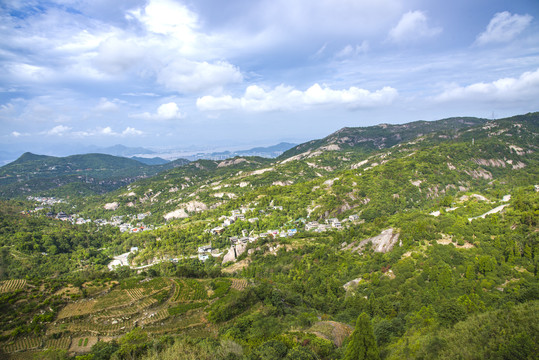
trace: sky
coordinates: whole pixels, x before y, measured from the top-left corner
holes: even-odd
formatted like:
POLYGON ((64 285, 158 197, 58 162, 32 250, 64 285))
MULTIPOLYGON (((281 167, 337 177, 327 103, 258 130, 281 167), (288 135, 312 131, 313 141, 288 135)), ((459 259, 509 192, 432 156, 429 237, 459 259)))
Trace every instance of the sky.
POLYGON ((459 0, 139 0, 55 0, 45 1, 1 0, 0 8, 0 152, 9 153, 27 151, 50 154, 81 151, 89 145, 106 146, 120 144, 158 149, 245 148, 275 144, 282 141, 299 143, 326 136, 342 127, 441 119, 456 116, 500 118, 539 110, 539 0, 459 0))

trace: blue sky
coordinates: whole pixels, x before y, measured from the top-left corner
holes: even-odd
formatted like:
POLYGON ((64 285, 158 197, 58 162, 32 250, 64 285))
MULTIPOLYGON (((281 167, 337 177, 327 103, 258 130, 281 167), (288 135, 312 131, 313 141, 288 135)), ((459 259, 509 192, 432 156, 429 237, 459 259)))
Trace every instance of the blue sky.
POLYGON ((510 1, 482 0, 435 1, 431 0, 199 0, 185 1, 163 0, 78 0, 32 1, 3 0, 0 9, 0 150, 27 150, 44 153, 91 144, 106 146, 120 143, 132 146, 163 147, 244 147, 273 144, 282 141, 300 142, 325 136, 345 126, 366 126, 382 123, 401 123, 417 120, 434 120, 454 116, 502 117, 539 110, 539 2, 535 0, 510 1))

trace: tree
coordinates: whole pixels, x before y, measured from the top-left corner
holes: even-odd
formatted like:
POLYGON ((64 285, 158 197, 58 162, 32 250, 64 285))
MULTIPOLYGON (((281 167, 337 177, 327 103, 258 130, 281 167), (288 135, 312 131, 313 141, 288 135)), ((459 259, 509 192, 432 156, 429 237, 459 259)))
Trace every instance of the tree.
POLYGON ((380 358, 378 349, 369 316, 364 312, 358 317, 355 329, 352 334, 345 355, 344 360, 379 360, 380 358))
POLYGON ((143 329, 137 327, 128 333, 120 339, 118 353, 121 359, 134 360, 140 357, 144 353, 146 349, 149 344, 149 339, 147 333, 142 330, 143 329))

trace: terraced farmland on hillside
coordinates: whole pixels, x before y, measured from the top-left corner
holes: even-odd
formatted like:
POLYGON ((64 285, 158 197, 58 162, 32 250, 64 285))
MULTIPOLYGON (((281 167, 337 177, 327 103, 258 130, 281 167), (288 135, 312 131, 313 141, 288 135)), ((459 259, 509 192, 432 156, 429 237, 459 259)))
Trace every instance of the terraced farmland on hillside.
MULTIPOLYGON (((91 340, 93 344, 101 337, 119 336, 137 327, 144 327, 145 331, 158 334, 187 332, 206 333, 211 330, 206 319, 207 305, 226 295, 233 281, 227 279, 204 280, 185 278, 167 278, 141 279, 140 277, 115 284, 94 297, 70 302, 59 311, 53 322, 47 325, 46 332, 49 337, 28 336, 5 342, 0 345, 3 351, 11 356, 22 357, 26 354, 30 359, 35 349, 62 349, 74 353, 89 351, 91 346, 83 344, 91 340)), ((26 283, 22 280, 3 281, 2 286, 9 289, 22 288, 26 283)), ((237 279, 236 288, 247 286, 237 279)))

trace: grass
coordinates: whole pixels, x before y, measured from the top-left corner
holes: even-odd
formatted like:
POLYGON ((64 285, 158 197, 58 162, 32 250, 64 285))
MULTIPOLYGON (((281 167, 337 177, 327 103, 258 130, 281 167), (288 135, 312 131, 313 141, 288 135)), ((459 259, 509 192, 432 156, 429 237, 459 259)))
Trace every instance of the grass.
POLYGON ((175 306, 168 309, 169 314, 172 315, 178 315, 183 314, 190 310, 206 306, 209 303, 205 302, 199 302, 197 303, 190 303, 180 304, 175 306))

